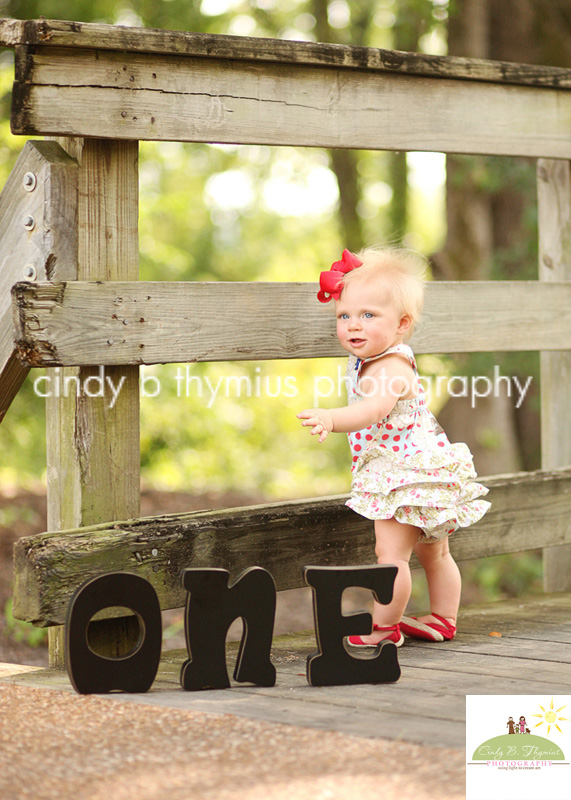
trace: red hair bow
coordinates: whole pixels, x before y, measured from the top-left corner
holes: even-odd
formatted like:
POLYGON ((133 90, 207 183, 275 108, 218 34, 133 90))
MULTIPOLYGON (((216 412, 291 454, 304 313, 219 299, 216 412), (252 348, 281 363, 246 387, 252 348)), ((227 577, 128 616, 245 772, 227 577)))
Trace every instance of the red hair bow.
POLYGON ((345 274, 362 265, 363 262, 347 249, 344 248, 341 260, 334 262, 329 270, 321 272, 320 277, 320 290, 316 298, 323 303, 329 302, 331 299, 338 300, 342 291, 343 287, 342 279, 345 274))

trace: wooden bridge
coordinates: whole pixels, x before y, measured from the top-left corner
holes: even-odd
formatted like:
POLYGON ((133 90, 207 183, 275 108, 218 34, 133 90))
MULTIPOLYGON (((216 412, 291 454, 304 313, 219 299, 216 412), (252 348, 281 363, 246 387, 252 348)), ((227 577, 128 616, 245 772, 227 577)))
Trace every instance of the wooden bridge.
MULTIPOLYGON (((356 707, 382 695, 404 705, 410 724, 405 735, 429 737, 433 719, 445 720, 454 739, 463 695, 568 686, 569 594, 571 587, 571 352, 571 70, 331 45, 149 30, 70 22, 2 20, 0 44, 15 49, 15 77, 11 121, 13 133, 49 137, 27 142, 0 198, 0 419, 4 416, 30 367, 63 367, 62 375, 83 380, 103 365, 122 390, 113 408, 88 395, 48 398, 48 532, 18 542, 15 562, 14 615, 51 629, 51 666, 62 667, 61 628, 70 596, 88 577, 123 568, 150 580, 164 609, 181 606, 180 567, 201 566, 225 567, 234 573, 255 563, 270 569, 279 590, 300 587, 304 564, 359 564, 373 561, 370 526, 336 497, 231 510, 139 519, 139 364, 339 356, 334 320, 314 302, 315 284, 138 282, 138 140, 162 140, 429 151, 537 157, 540 261, 538 281, 430 284, 424 320, 411 343, 417 352, 465 352, 503 350, 541 351, 542 470, 486 479, 493 509, 475 528, 452 536, 451 549, 457 561, 543 547, 545 597, 463 614, 460 637, 444 647, 416 644, 402 648, 403 682, 391 687, 351 689, 356 707), (426 689, 441 686, 440 701, 428 701, 426 689), (225 310, 212 329, 211 308, 225 310), (488 627, 505 633, 499 640, 487 637, 488 627), (421 708, 424 721, 409 731, 421 708)), ((110 655, 139 633, 132 617, 98 623, 110 655)), ((273 690, 239 689, 252 708, 264 694, 296 696, 299 662, 283 660, 282 674, 290 676, 273 690)), ((304 713, 319 714, 304 685, 304 713)), ((343 699, 331 701, 331 708, 347 717, 343 699)), ((193 703, 241 703, 225 699, 193 699, 193 703)), ((294 653, 304 653, 308 642, 295 639, 294 653)))
MULTIPOLYGON (((156 679, 149 693, 136 695, 112 694, 110 700, 236 716, 297 726, 336 731, 354 736, 391 739, 463 751, 465 746, 466 695, 538 695, 546 698, 569 692, 569 663, 571 659, 571 596, 567 593, 556 593, 461 609, 460 632, 454 640, 443 644, 406 641, 398 652, 402 675, 394 684, 311 688, 305 679, 306 657, 317 649, 313 632, 275 637, 271 656, 277 672, 276 686, 267 688, 232 683, 232 689, 221 691, 186 692, 179 687, 180 666, 187 658, 186 650, 164 652, 156 679)), ((53 669, 23 668, 12 665, 0 665, 0 682, 74 692, 65 672, 53 669)), ((228 645, 227 660, 230 675, 236 659, 237 642, 228 645)))

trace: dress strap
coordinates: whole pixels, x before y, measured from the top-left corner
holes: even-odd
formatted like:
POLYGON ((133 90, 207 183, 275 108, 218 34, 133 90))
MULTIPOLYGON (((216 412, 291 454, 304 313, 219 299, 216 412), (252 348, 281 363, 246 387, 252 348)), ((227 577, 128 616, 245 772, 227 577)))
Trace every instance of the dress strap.
POLYGON ((358 358, 355 367, 356 370, 360 370, 362 364, 371 362, 379 359, 391 354, 397 354, 406 357, 410 362, 413 368, 414 372, 418 375, 417 367, 413 351, 407 344, 399 344, 389 348, 382 353, 375 356, 372 356, 362 360, 358 358))

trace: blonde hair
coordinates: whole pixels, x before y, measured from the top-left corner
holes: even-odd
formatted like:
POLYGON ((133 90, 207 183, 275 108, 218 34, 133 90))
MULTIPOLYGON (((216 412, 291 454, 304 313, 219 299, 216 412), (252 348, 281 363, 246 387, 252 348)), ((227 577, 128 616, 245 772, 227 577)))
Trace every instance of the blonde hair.
POLYGON ((367 248, 356 254, 363 264, 343 277, 343 289, 352 284, 368 284, 380 291, 389 293, 390 301, 400 317, 407 316, 412 322, 404 338, 408 339, 412 334, 415 326, 418 322, 422 312, 428 262, 420 253, 402 248, 367 248))

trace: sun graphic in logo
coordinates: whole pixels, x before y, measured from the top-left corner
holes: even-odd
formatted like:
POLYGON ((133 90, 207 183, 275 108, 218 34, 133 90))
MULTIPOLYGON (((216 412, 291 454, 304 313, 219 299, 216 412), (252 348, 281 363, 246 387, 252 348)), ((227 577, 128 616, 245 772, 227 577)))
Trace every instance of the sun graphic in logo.
POLYGON ((538 714, 531 715, 542 719, 537 724, 533 727, 535 728, 547 723, 547 733, 549 736, 552 724, 561 733, 561 729, 557 723, 559 721, 568 721, 568 718, 558 717, 557 714, 567 706, 560 707, 559 709, 554 710, 553 697, 551 700, 549 711, 539 704, 540 709, 544 713, 538 714))

